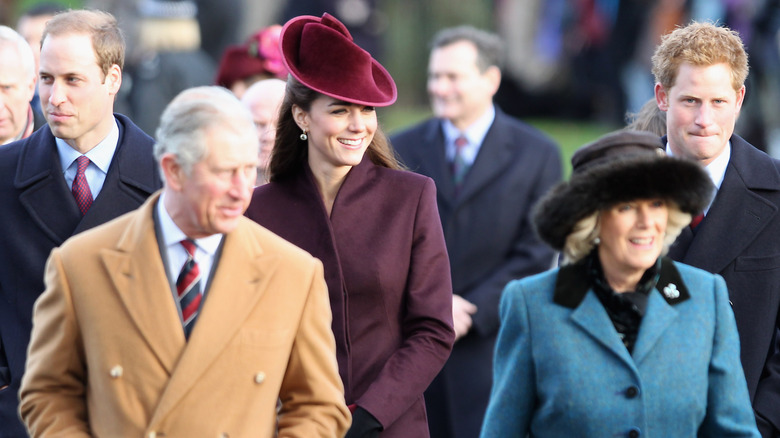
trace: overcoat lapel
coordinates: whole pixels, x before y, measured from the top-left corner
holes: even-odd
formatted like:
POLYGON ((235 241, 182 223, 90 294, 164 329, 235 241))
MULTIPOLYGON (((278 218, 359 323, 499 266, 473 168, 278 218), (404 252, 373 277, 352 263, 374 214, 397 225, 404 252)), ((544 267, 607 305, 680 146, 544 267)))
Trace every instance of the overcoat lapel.
MULTIPOLYGON (((206 298, 188 342, 155 411, 151 423, 155 424, 165 418, 192 386, 192 382, 197 380, 223 352, 225 348, 254 309, 264 292, 272 274, 278 263, 277 255, 264 253, 248 230, 249 220, 245 218, 236 230, 226 236, 222 253, 206 298)), ((183 332, 179 326, 178 331, 183 332)))
POLYGON ((155 195, 142 206, 114 249, 105 249, 100 252, 103 262, 119 296, 136 326, 152 351, 169 374, 173 372, 186 342, 175 304, 170 289, 168 278, 164 269, 155 234, 152 211, 160 195, 155 195))
POLYGON ((54 171, 61 168, 53 136, 47 126, 36 131, 22 150, 20 155, 14 182, 15 188, 20 190, 19 201, 28 212, 30 217, 47 237, 59 245, 72 235, 82 218, 74 199, 61 173, 54 171))
POLYGON ((445 141, 440 121, 435 119, 428 124, 423 140, 420 144, 420 146, 413 151, 419 155, 418 163, 421 163, 421 168, 411 170, 429 176, 434 180, 437 187, 437 194, 440 201, 451 207, 455 201, 455 189, 453 178, 445 152, 445 141))
POLYGON ((494 179, 497 175, 501 175, 509 165, 516 161, 512 156, 516 152, 512 146, 517 139, 512 138, 504 131, 502 122, 504 115, 500 110, 496 109, 496 117, 483 142, 476 159, 466 175, 456 201, 458 203, 466 202, 494 179))
POLYGON ((572 311, 570 319, 585 332, 589 334, 595 342, 599 343, 633 368, 634 363, 627 350, 620 340, 614 327, 602 304, 593 292, 589 291, 583 298, 579 306, 572 311))
POLYGON ((649 294, 646 313, 642 320, 641 325, 633 351, 633 358, 635 363, 639 365, 653 348, 663 334, 678 316, 678 311, 666 301, 655 288, 649 294))
POLYGON ((772 169, 773 174, 757 169, 745 170, 739 148, 734 147, 731 161, 722 185, 708 214, 719 220, 708 221, 706 217, 697 230, 685 256, 681 261, 701 268, 711 272, 720 272, 742 252, 770 222, 777 213, 777 207, 754 192, 751 184, 746 181, 752 178, 754 173, 758 173, 761 177, 776 180, 776 171, 772 169), (733 224, 740 224, 740 233, 732 232, 733 224))

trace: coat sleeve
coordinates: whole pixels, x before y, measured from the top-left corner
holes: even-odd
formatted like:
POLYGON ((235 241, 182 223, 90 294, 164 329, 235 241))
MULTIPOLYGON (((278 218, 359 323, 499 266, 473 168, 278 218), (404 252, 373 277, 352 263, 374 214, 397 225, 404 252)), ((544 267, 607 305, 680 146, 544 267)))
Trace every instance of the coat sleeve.
POLYGON ((535 375, 533 361, 529 318, 527 306, 521 281, 513 281, 507 285, 503 293, 499 309, 501 323, 497 339, 493 367, 494 378, 492 390, 481 433, 482 438, 503 437, 526 438, 536 395, 535 375))
POLYGON ((518 218, 518 226, 510 251, 490 276, 462 296, 476 305, 479 310, 473 317, 473 329, 483 336, 490 336, 497 330, 499 325, 498 306, 502 291, 508 282, 545 271, 553 267, 555 252, 537 237, 532 225, 532 215, 533 207, 537 202, 549 189, 560 181, 562 177, 561 159, 557 148, 551 147, 546 155, 540 158, 538 164, 539 173, 528 180, 534 183, 532 195, 528 200, 524 216, 518 218))
POLYGON ((410 269, 406 289, 404 293, 406 306, 402 324, 403 332, 403 343, 388 359, 377 377, 363 395, 357 400, 357 404, 367 410, 385 427, 394 422, 417 400, 421 398, 424 391, 441 369, 449 356, 455 337, 452 320, 452 292, 449 262, 436 203, 435 184, 428 178, 418 200, 411 253, 410 269))
POLYGON ((50 255, 45 271, 46 290, 39 298, 34 306, 33 327, 26 369, 20 389, 20 410, 21 416, 32 437, 51 436, 90 437, 86 400, 86 367, 81 335, 75 316, 72 295, 62 263, 59 249, 55 248, 50 255))
POLYGON ((728 290, 722 277, 716 276, 714 295, 716 323, 711 358, 709 367, 708 404, 706 416, 699 430, 699 436, 738 437, 749 437, 760 438, 751 406, 743 370, 740 362, 738 333, 733 313, 728 300, 728 290))
POLYGON ((317 260, 312 273, 311 284, 304 306, 287 369, 280 390, 281 408, 279 412, 278 437, 297 437, 301 438, 320 437, 325 438, 343 436, 350 425, 351 417, 344 400, 344 389, 338 373, 335 351, 335 342, 331 328, 331 310, 321 262, 317 260))

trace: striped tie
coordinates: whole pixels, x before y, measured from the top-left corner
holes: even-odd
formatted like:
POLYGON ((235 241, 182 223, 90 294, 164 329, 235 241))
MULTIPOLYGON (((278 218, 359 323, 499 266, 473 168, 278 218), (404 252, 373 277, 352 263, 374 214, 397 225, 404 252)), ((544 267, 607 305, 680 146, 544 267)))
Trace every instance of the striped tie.
POLYGON ((92 194, 85 175, 85 171, 90 162, 89 158, 83 155, 82 155, 77 158, 77 173, 72 184, 72 192, 82 216, 89 210, 93 201, 92 194))
POLYGON ((187 260, 183 266, 176 283, 179 303, 181 311, 185 335, 188 339, 195 322, 202 297, 200 282, 200 270, 194 258, 196 246, 194 242, 190 239, 181 241, 182 246, 185 248, 188 254, 187 260))
POLYGON ((455 149, 455 155, 452 164, 453 180, 457 188, 461 185, 469 167, 465 160, 463 149, 468 145, 468 141, 465 136, 460 136, 454 141, 455 149))

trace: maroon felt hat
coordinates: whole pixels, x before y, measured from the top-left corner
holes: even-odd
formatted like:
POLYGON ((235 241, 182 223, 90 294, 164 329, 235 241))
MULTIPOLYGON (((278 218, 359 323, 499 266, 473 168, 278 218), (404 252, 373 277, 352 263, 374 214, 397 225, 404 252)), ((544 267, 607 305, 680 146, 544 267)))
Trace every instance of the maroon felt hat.
POLYGON ((321 18, 310 16, 300 16, 292 19, 284 25, 281 35, 281 47, 284 64, 295 78, 306 86, 318 92, 343 101, 370 106, 387 106, 395 102, 397 95, 396 85, 387 70, 372 58, 370 54, 354 43, 351 35, 345 26, 332 15, 325 13, 321 18))

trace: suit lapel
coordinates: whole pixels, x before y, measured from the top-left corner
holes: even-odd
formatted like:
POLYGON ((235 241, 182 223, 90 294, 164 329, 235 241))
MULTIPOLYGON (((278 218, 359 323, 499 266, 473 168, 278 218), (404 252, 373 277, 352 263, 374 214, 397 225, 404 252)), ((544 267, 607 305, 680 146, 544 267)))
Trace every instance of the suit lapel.
POLYGON ((250 225, 246 218, 236 230, 225 237, 224 246, 209 291, 189 340, 152 418, 152 424, 159 422, 171 411, 192 386, 192 382, 200 377, 222 353, 224 348, 229 344, 256 306, 258 301, 263 295, 272 273, 276 268, 278 261, 276 254, 264 253, 250 231, 250 225))
POLYGON ((592 337, 594 341, 603 346, 632 367, 634 366, 633 361, 627 350, 620 340, 618 335, 612 323, 603 306, 594 293, 590 291, 584 297, 578 307, 573 310, 570 317, 573 322, 592 337))
POLYGON ((174 370, 185 344, 184 334, 170 289, 168 278, 163 266, 154 230, 152 211, 160 195, 155 195, 139 209, 135 219, 120 240, 116 248, 102 250, 101 256, 118 294, 139 331, 164 368, 171 374, 174 370))

